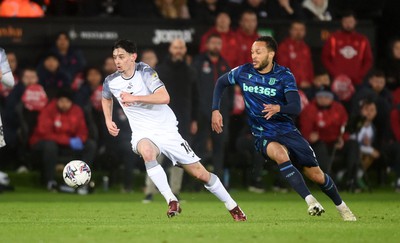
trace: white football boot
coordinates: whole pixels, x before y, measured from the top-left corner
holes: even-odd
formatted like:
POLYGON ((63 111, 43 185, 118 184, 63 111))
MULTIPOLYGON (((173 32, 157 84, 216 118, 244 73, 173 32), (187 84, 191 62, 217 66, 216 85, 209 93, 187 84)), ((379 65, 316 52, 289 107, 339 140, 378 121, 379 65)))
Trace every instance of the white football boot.
POLYGON ((343 202, 341 202, 343 203, 337 206, 336 207, 341 216, 344 221, 357 221, 356 217, 351 211, 347 205, 343 202))

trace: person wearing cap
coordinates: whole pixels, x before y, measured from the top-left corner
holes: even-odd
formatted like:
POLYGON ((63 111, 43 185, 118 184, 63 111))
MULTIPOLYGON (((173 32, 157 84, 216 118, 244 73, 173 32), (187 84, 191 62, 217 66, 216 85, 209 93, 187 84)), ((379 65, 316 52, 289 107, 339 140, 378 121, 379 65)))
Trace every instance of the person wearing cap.
POLYGON ((42 178, 47 185, 47 189, 52 191, 58 188, 56 180, 55 169, 57 164, 61 162, 67 162, 72 159, 80 159, 91 165, 95 155, 96 147, 95 141, 88 139, 88 130, 83 110, 77 105, 73 103, 73 92, 69 89, 61 89, 57 94, 56 98, 51 101, 39 114, 37 123, 29 142, 33 151, 37 152, 40 156, 40 160, 44 167, 42 178))
POLYGON ((314 100, 308 105, 304 109, 301 113, 299 119, 301 132, 305 138, 310 144, 314 151, 322 169, 328 173, 331 172, 332 155, 336 149, 341 149, 343 146, 342 130, 348 119, 348 115, 343 105, 334 99, 334 95, 329 88, 322 86, 316 93, 314 100))

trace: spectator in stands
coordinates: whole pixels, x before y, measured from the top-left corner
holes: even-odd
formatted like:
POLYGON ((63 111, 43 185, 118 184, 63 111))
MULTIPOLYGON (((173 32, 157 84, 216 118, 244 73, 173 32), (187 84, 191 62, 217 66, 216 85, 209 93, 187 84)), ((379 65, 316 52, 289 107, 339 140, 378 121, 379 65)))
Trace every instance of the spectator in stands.
POLYGON ((107 76, 117 71, 113 58, 113 57, 110 56, 105 58, 103 64, 102 71, 105 76, 107 76))
POLYGON ((71 80, 69 78, 60 68, 60 63, 58 57, 53 54, 48 54, 40 64, 37 68, 39 78, 39 82, 44 88, 49 98, 52 99, 56 94, 59 89, 70 88, 71 84, 71 80))
POLYGON ((202 35, 200 45, 200 52, 205 52, 207 49, 207 44, 208 36, 215 33, 220 35, 222 40, 222 46, 221 53, 222 57, 226 60, 231 68, 235 67, 239 65, 239 61, 237 57, 240 50, 240 47, 235 33, 231 27, 231 19, 228 13, 224 12, 220 12, 217 16, 214 26, 210 28, 207 32, 202 35))
POLYGON ((190 15, 186 0, 155 0, 156 6, 157 6, 161 16, 166 19, 190 19, 190 15))
POLYGON ((250 50, 251 52, 251 47, 254 42, 259 36, 257 32, 257 28, 258 24, 257 15, 253 11, 247 10, 242 12, 239 23, 239 27, 236 31, 236 35, 238 40, 239 50, 238 55, 240 56, 238 62, 239 63, 243 63, 252 62, 251 55, 250 50))
POLYGON ((86 64, 86 60, 81 51, 71 45, 71 40, 66 32, 61 32, 57 34, 54 46, 50 49, 50 53, 58 57, 60 64, 60 69, 64 71, 68 76, 70 80, 74 79, 76 75, 84 69, 86 64))
POLYGON ((35 18, 44 17, 44 13, 42 9, 38 4, 33 1, 27 0, 3 0, 1 4, 0 5, 0 17, 8 17, 29 18, 35 18))
POLYGON ((371 47, 368 38, 355 30, 357 22, 353 12, 347 10, 342 16, 341 21, 342 29, 331 34, 324 44, 322 52, 322 62, 333 79, 340 75, 345 75, 349 77, 356 89, 360 87, 365 76, 372 66, 373 60, 371 47))
MULTIPOLYGON (((197 70, 198 83, 199 91, 201 95, 199 102, 198 127, 198 132, 195 138, 195 149, 204 160, 210 159, 214 168, 213 172, 221 178, 223 178, 225 142, 227 142, 228 134, 227 132, 220 134, 213 133, 210 126, 211 120, 211 110, 214 85, 218 77, 230 70, 228 63, 222 56, 223 42, 223 38, 215 32, 207 36, 205 47, 205 52, 201 53, 195 57, 192 66, 197 70), (210 138, 212 142, 212 146, 211 151, 212 155, 209 159, 207 145, 210 138)), ((221 113, 227 117, 231 114, 233 98, 233 90, 228 89, 221 102, 221 113)), ((224 127, 229 127, 229 119, 224 119, 224 127)))
POLYGON ((387 81, 386 85, 389 90, 393 91, 400 88, 400 38, 396 38, 391 42, 388 55, 385 60, 381 62, 379 67, 385 72, 386 80, 387 81))
POLYGON ((40 161, 44 167, 43 176, 44 182, 47 183, 47 189, 51 191, 58 189, 55 174, 55 168, 57 163, 63 162, 67 162, 72 159, 80 159, 86 162, 91 166, 95 155, 96 147, 95 141, 88 139, 88 131, 83 111, 78 105, 74 104, 72 99, 73 95, 71 90, 61 89, 58 93, 56 99, 52 100, 39 115, 37 124, 30 139, 30 144, 33 150, 40 153, 41 157, 40 161), (62 161, 62 156, 68 156, 66 161, 62 161))
POLYGON ((331 81, 330 77, 328 73, 325 69, 321 68, 322 69, 317 69, 313 79, 311 87, 308 87, 310 88, 304 90, 305 95, 306 95, 308 100, 312 101, 315 97, 316 92, 318 92, 321 88, 326 87, 330 87, 331 85, 331 81))
POLYGON ((346 154, 355 160, 344 160, 347 164, 348 182, 349 189, 364 190, 368 188, 364 181, 364 174, 370 167, 374 161, 381 157, 381 154, 377 147, 377 141, 376 139, 377 133, 373 123, 377 113, 377 108, 375 102, 371 99, 367 98, 360 101, 357 112, 350 118, 346 131, 350 134, 348 143, 354 144, 354 140, 358 146, 351 146, 352 150, 346 154), (356 163, 358 158, 360 158, 360 162, 356 163), (357 154, 357 157, 353 156, 357 154))
POLYGON ((37 122, 37 117, 40 111, 47 105, 48 99, 43 87, 39 83, 38 75, 34 68, 25 68, 22 72, 21 81, 12 90, 6 101, 6 106, 4 114, 6 141, 12 147, 17 147, 19 151, 19 158, 25 155, 27 151, 28 140, 37 122))
POLYGON ((348 118, 346 110, 342 104, 334 100, 334 94, 326 87, 322 87, 316 94, 315 99, 304 108, 300 115, 300 130, 304 137, 310 144, 314 151, 322 169, 328 173, 330 173, 333 160, 332 156, 333 156, 337 149, 341 149, 344 145, 342 135, 344 131, 348 118))
POLYGON ((152 49, 146 49, 141 52, 140 62, 141 61, 147 64, 152 68, 155 69, 157 64, 158 64, 158 58, 156 52, 152 49))
POLYGON ((285 66, 289 68, 293 74, 296 80, 297 86, 301 89, 307 89, 311 87, 313 81, 314 75, 314 70, 313 66, 311 50, 307 44, 304 40, 306 35, 306 26, 304 22, 295 20, 291 24, 289 30, 289 36, 280 43, 278 47, 278 52, 277 59, 280 64, 285 66))
POLYGON ((302 3, 303 11, 307 20, 322 21, 331 21, 333 18, 332 14, 332 10, 330 9, 329 0, 304 0, 302 3))
MULTIPOLYGON (((197 76, 194 69, 185 62, 185 58, 187 51, 187 49, 185 41, 181 39, 175 39, 170 43, 168 51, 169 55, 155 68, 160 78, 168 88, 171 97, 169 105, 174 112, 178 121, 178 129, 183 138, 191 145, 192 143, 192 137, 197 131, 197 123, 198 105, 199 97, 197 85, 197 76)), ((179 195, 181 190, 183 175, 183 169, 173 166, 170 170, 170 182, 172 191, 175 195, 179 195)), ((151 202, 154 191, 148 188, 152 184, 148 177, 146 180, 145 199, 151 202)), ((167 158, 163 156, 160 160, 165 160, 167 158)))
POLYGON ((367 98, 372 100, 375 104, 377 111, 376 117, 374 119, 374 125, 377 132, 375 140, 381 146, 392 139, 392 132, 390 128, 390 113, 392 106, 392 97, 390 91, 385 87, 386 81, 384 74, 381 70, 374 70, 368 79, 368 85, 356 92, 352 100, 352 113, 356 113, 358 108, 359 103, 363 100, 367 98))
POLYGON ((267 7, 264 0, 244 0, 242 4, 242 9, 245 10, 250 10, 256 13, 257 17, 259 22, 266 20, 268 16, 269 12, 267 12, 267 7))
POLYGON ((268 19, 276 19, 280 20, 293 19, 302 19, 304 18, 304 14, 302 8, 300 4, 297 0, 267 0, 266 4, 266 8, 268 13, 268 19))
MULTIPOLYGON (((16 55, 14 52, 7 52, 6 55, 12 74, 14 78, 14 82, 15 86, 17 83, 18 85, 19 79, 18 61, 16 55)), ((12 87, 5 86, 1 81, 0 83, 0 111, 4 106, 4 102, 6 98, 9 94, 12 89, 12 87)))

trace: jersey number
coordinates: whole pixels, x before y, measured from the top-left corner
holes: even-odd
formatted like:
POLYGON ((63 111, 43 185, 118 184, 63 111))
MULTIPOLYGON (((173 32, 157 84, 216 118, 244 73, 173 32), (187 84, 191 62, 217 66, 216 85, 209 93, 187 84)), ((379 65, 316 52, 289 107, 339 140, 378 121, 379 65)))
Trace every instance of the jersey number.
POLYGON ((181 146, 186 150, 187 154, 192 153, 190 152, 194 152, 193 151, 187 142, 186 140, 185 142, 181 143, 181 146))

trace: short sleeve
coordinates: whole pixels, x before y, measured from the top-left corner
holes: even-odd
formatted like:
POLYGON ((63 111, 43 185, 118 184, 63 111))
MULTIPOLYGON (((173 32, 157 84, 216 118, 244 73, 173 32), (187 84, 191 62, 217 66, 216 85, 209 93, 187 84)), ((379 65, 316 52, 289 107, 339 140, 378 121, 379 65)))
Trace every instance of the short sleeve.
POLYGON ((105 80, 103 84, 102 97, 106 99, 112 99, 112 94, 110 90, 109 84, 110 78, 110 76, 108 76, 105 80))
POLYGON ((159 88, 164 86, 164 84, 160 79, 156 71, 146 64, 140 63, 143 65, 144 65, 142 73, 143 80, 145 84, 152 93, 153 93, 159 88))
POLYGON ((4 49, 0 48, 0 69, 3 75, 4 74, 10 72, 11 72, 11 68, 10 68, 6 54, 4 49))

